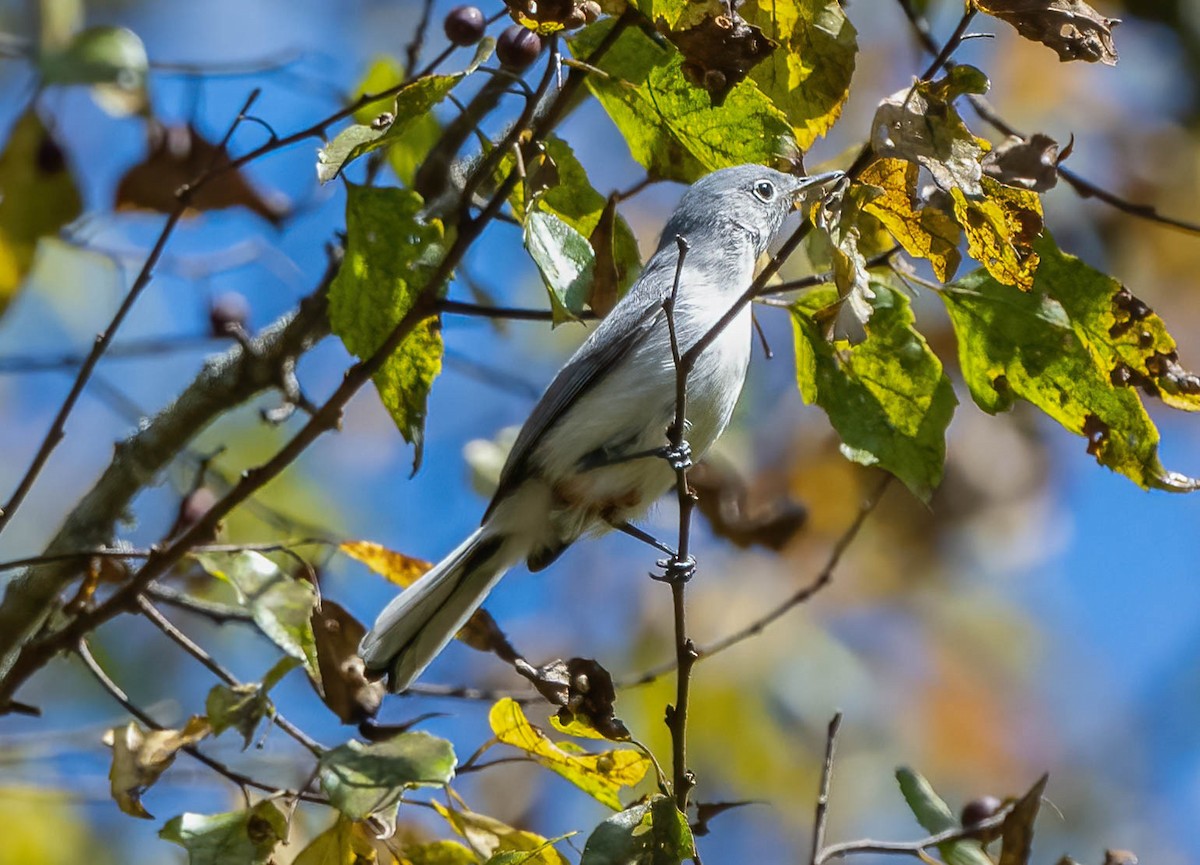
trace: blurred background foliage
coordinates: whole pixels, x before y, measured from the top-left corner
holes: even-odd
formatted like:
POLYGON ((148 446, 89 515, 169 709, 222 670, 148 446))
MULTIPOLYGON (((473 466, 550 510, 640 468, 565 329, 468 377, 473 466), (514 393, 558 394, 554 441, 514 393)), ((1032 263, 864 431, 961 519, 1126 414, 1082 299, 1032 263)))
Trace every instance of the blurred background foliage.
MULTIPOLYGON (((1200 501, 1146 492, 1096 466, 1082 444, 1026 407, 993 419, 964 402, 950 427, 946 479, 927 507, 894 483, 825 592, 754 638, 697 667, 690 746, 702 801, 756 800, 717 818, 701 847, 709 862, 790 862, 806 850, 827 721, 837 707, 845 712, 830 818, 829 838, 919 836, 891 777, 898 764, 918 767, 955 806, 981 793, 1020 794, 1048 770, 1048 796, 1063 816, 1042 815, 1032 861, 1100 862, 1109 846, 1167 865, 1200 860, 1195 818, 1200 809, 1200 596, 1195 587, 1200 501)), ((0 545, 0 560, 36 552, 143 413, 163 406, 223 343, 207 338, 210 300, 232 290, 247 297, 252 331, 295 306, 325 268, 323 245, 343 223, 342 185, 316 187, 311 141, 251 164, 234 196, 248 207, 206 212, 184 222, 122 340, 170 338, 172 351, 104 361, 49 469, 0 545)), ((447 365, 431 396, 424 467, 410 480, 411 454, 373 392, 353 401, 342 425, 225 524, 231 543, 319 534, 373 540, 420 558, 437 559, 475 525, 485 500, 474 492, 463 448, 523 419, 534 397, 584 332, 578 327, 450 318, 446 325, 447 365)), ((1069 64, 991 20, 975 24, 997 38, 968 40, 956 57, 988 72, 994 106, 1015 127, 1077 142, 1069 166, 1113 192, 1185 218, 1200 214, 1200 8, 1192 2, 1096 2, 1102 14, 1120 18, 1118 67, 1069 64)), ((126 25, 143 39, 151 62, 149 100, 156 118, 216 141, 252 86, 264 88, 254 111, 282 133, 331 113, 382 55, 400 62, 421 7, 416 2, 89 0, 88 22, 126 25)), ((154 838, 161 821, 181 811, 224 811, 241 803, 226 782, 183 757, 145 798, 157 822, 126 819, 109 798, 103 731, 123 717, 75 661, 58 660, 20 694, 47 712, 43 719, 6 718, 0 740, 0 862, 182 862, 183 854, 154 838)), ((758 311, 775 359, 757 352, 745 396, 719 454, 747 478, 751 503, 788 501, 805 509, 805 526, 779 553, 736 547, 704 531, 691 598, 695 639, 704 645, 752 620, 812 578, 878 479, 842 458, 826 418, 797 398, 786 312, 758 311)), ((69 235, 97 252, 47 245, 0 323, 0 361, 85 351, 157 232, 161 218, 139 210, 113 212, 124 176, 162 146, 139 116, 109 117, 80 90, 55 89, 39 99, 83 198, 69 235)), ((526 657, 594 656, 623 681, 671 657, 669 592, 645 576, 651 557, 628 538, 581 543, 545 574, 513 574, 488 605, 526 657)), ((1059 245, 1126 283, 1164 317, 1193 367, 1200 357, 1200 238, 1126 215, 1060 185, 1044 199, 1059 245)), ((846 2, 861 44, 850 98, 840 121, 806 156, 808 168, 840 166, 866 136, 876 104, 927 64, 896 3, 846 2)), ((214 486, 275 451, 287 432, 260 422, 258 410, 279 404, 277 394, 225 417, 136 502, 120 535, 143 547, 169 529, 204 457, 214 486)), ((197 710, 214 681, 141 620, 127 617, 100 631, 92 648, 137 702, 178 723, 197 710)), ((457 785, 475 809, 553 837, 603 820, 604 809, 549 773, 518 763, 465 777, 457 785)), ((14 486, 71 382, 64 368, 36 371, 16 362, 0 368, 0 490, 14 486)), ((510 304, 542 305, 545 296, 516 230, 498 226, 468 256, 452 294, 475 290, 510 304)), ((642 174, 601 109, 588 103, 560 129, 601 192, 630 187, 642 174)), ((424 698, 391 698, 381 719, 399 722, 433 710, 423 728, 460 743, 460 758, 488 737, 486 702, 424 698)), ((368 621, 394 589, 349 558, 321 556, 324 593, 368 621)), ((259 679, 274 658, 260 637, 189 618, 188 631, 245 680, 259 679)), ((455 644, 431 669, 427 681, 511 689, 520 682, 497 660, 455 644)), ((660 756, 670 751, 662 714, 670 683, 621 690, 616 713, 660 756)), ((286 714, 327 745, 348 738, 298 675, 272 692, 286 714)), ((646 253, 681 187, 659 183, 621 205, 646 253)), ((250 773, 300 784, 298 746, 275 731, 247 759, 250 773)), ((1200 429, 1159 411, 1165 464, 1200 473, 1200 429)), ((33 92, 34 77, 20 60, 0 63, 0 125, 11 130, 33 92)), ((308 393, 328 393, 350 360, 330 339, 303 359, 299 376, 308 393)), ((954 375, 953 337, 940 304, 923 295, 916 305, 922 329, 954 375)), ((37 32, 30 3, 0 4, 0 31, 24 37, 37 32)), ((285 862, 328 816, 302 807, 285 862)), ((955 25, 960 3, 923 4, 939 36, 955 25)), ((230 146, 238 154, 264 141, 264 130, 243 124, 230 146)), ((669 535, 674 517, 664 507, 649 524, 669 535)), ((443 48, 440 26, 431 27, 427 57, 443 48)), ((236 739, 224 738, 212 750, 235 757, 236 739)), ((423 813, 404 831, 431 832, 423 813)))

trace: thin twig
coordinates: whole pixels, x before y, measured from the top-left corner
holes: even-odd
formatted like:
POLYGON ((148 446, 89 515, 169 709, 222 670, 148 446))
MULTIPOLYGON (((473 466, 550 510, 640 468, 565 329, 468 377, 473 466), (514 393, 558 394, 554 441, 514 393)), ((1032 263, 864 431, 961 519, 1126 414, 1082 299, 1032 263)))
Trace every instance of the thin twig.
MULTIPOLYGON (((75 652, 98 683, 128 712, 148 728, 156 730, 167 729, 133 703, 120 687, 110 678, 93 656, 86 641, 82 639, 75 648, 75 652)), ((271 793, 281 792, 288 796, 297 796, 305 801, 321 804, 328 804, 328 800, 323 796, 285 790, 256 780, 244 774, 231 769, 223 763, 205 754, 194 745, 184 746, 181 750, 242 788, 248 787, 271 793)))
POLYGON ((839 711, 834 715, 828 726, 825 752, 815 812, 812 848, 810 863, 816 865, 821 851, 824 847, 832 775, 837 737, 843 714, 839 711))
POLYGON ((254 623, 253 615, 247 609, 195 597, 171 586, 159 583, 154 583, 146 587, 144 594, 159 602, 203 617, 217 624, 225 624, 231 622, 254 623))
POLYGON ((822 865, 830 860, 858 854, 872 854, 909 855, 920 859, 924 862, 931 861, 926 851, 940 845, 973 837, 978 833, 1002 827, 1014 805, 1010 804, 1001 809, 992 817, 968 827, 956 827, 912 842, 892 842, 863 839, 830 845, 822 849, 812 865, 822 865))
MULTIPOLYGON (((8 501, 0 511, 0 533, 2 533, 31 489, 54 449, 65 436, 66 423, 97 364, 111 344, 117 332, 152 278, 154 270, 175 228, 190 205, 199 183, 181 189, 177 195, 177 203, 160 232, 138 275, 104 331, 97 339, 81 367, 69 392, 54 419, 31 463, 8 501)), ((256 88, 248 97, 227 131, 202 177, 211 175, 215 168, 217 160, 244 117, 258 97, 260 90, 256 88)))
MULTIPOLYGON (((143 548, 101 547, 96 549, 40 555, 0 562, 0 572, 20 568, 33 567, 75 560, 85 561, 92 558, 119 559, 149 559, 159 551, 155 548, 143 548)), ((197 544, 190 552, 221 554, 247 552, 277 552, 288 553, 298 546, 318 545, 337 546, 339 542, 331 539, 321 538, 305 538, 292 541, 237 544, 197 544)))
POLYGON ((688 484, 687 471, 690 461, 683 456, 685 446, 688 368, 683 365, 678 338, 675 315, 683 268, 689 245, 684 236, 676 236, 678 255, 671 295, 663 304, 668 327, 671 352, 675 370, 675 418, 667 433, 673 452, 679 515, 678 541, 675 555, 666 562, 666 577, 672 592, 676 666, 676 697, 674 705, 668 708, 666 717, 672 740, 673 766, 673 784, 676 808, 686 814, 690 793, 696 783, 694 775, 687 766, 686 740, 691 674, 697 656, 695 647, 687 633, 685 587, 695 568, 689 552, 691 519, 697 499, 688 484))
MULTIPOLYGON (((231 688, 238 688, 243 684, 207 652, 171 622, 144 596, 139 596, 136 601, 142 613, 152 624, 231 688)), ((324 749, 318 743, 276 711, 272 715, 273 722, 296 741, 316 756, 320 756, 324 749)))
POLYGON ((953 33, 920 77, 919 81, 928 82, 948 63, 955 50, 961 45, 967 29, 977 12, 973 4, 968 5, 953 33))
MULTIPOLYGON (((714 642, 696 649, 698 661, 712 657, 761 632, 793 608, 806 602, 831 583, 835 571, 845 552, 857 536, 870 513, 874 510, 892 479, 891 475, 885 474, 871 494, 862 504, 855 518, 835 543, 825 564, 817 577, 767 612, 742 628, 714 642)), ((644 672, 635 679, 620 683, 620 687, 634 687, 648 684, 677 668, 677 661, 672 660, 644 672)))
POLYGON ((413 37, 406 47, 406 61, 405 70, 410 73, 416 69, 431 18, 434 0, 423 0, 421 15, 415 29, 413 37))

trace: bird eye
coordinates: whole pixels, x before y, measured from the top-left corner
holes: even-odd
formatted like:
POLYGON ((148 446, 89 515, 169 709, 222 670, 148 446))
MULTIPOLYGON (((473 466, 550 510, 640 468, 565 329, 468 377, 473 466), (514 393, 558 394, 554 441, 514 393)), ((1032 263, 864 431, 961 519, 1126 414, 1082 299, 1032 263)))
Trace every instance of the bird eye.
POLYGON ((765 203, 771 201, 775 196, 775 188, 773 183, 764 180, 755 184, 753 191, 756 197, 765 203))

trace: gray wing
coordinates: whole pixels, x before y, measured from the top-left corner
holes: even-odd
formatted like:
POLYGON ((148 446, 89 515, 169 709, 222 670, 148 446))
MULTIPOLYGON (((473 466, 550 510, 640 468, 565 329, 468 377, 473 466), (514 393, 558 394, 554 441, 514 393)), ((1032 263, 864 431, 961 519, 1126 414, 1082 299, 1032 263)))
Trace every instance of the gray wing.
POLYGON ((559 371, 532 411, 519 433, 502 470, 497 489, 483 517, 485 522, 498 503, 516 488, 523 477, 530 457, 539 442, 573 404, 580 395, 605 376, 651 330, 656 314, 662 310, 661 302, 656 301, 647 305, 629 327, 618 333, 605 333, 605 325, 610 324, 608 330, 615 330, 610 318, 604 321, 593 335, 559 371))

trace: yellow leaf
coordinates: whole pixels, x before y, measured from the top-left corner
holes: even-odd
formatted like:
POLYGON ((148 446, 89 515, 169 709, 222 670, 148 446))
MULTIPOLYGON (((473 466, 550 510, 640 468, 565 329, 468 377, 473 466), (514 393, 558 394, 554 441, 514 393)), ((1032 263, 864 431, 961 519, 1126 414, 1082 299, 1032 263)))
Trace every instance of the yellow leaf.
MULTIPOLYGON (((569 865, 568 861, 552 846, 551 840, 532 832, 516 829, 494 818, 462 808, 450 809, 433 800, 432 806, 467 843, 478 854, 485 860, 497 854, 508 852, 525 852, 533 854, 527 861, 529 865, 569 865)), ((413 865, 420 865, 421 860, 413 858, 413 865)))
POLYGON ((56 233, 82 212, 81 198, 62 150, 31 107, 16 123, 0 160, 0 315, 13 298, 31 267, 39 238, 56 233))
POLYGON ((650 767, 650 759, 645 755, 633 750, 615 750, 594 754, 570 754, 529 723, 518 702, 506 697, 495 704, 489 714, 489 723, 498 740, 525 752, 539 763, 562 776, 601 802, 617 811, 622 809, 617 792, 623 787, 632 787, 640 782, 650 767))
POLYGON ((929 260, 939 281, 946 282, 952 279, 962 258, 957 248, 961 234, 960 227, 944 212, 928 206, 918 208, 913 205, 919 169, 916 163, 894 158, 882 158, 872 163, 859 178, 861 182, 882 189, 884 194, 864 203, 863 210, 878 219, 909 255, 929 260))
POLYGON ((194 715, 181 730, 170 729, 146 731, 135 722, 109 730, 102 740, 113 748, 113 760, 109 775, 112 795, 122 811, 133 816, 153 819, 140 802, 140 796, 170 766, 179 750, 196 743, 212 732, 206 718, 194 715))
POLYGON ((334 824, 311 840, 297 856, 291 865, 355 865, 358 861, 353 838, 354 822, 340 815, 334 824))
POLYGON ((431 563, 393 551, 377 543, 366 541, 350 541, 341 544, 339 548, 345 554, 361 562, 390 581, 402 587, 408 587, 432 567, 431 563))
POLYGON ((1028 291, 1032 286, 1039 259, 1031 244, 1041 235, 1043 223, 1040 199, 1035 192, 1002 185, 988 176, 983 176, 980 181, 984 195, 981 199, 968 199, 959 187, 951 188, 956 216, 967 236, 969 254, 982 265, 998 282, 1028 291))

